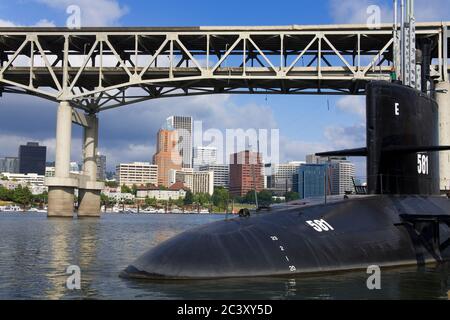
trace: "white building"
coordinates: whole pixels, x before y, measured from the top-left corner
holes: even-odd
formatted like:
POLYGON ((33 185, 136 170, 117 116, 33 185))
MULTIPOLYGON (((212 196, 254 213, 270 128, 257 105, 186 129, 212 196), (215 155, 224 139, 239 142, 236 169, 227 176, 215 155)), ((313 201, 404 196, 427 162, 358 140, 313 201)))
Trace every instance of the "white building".
POLYGON ((356 170, 355 168, 355 164, 345 160, 341 160, 337 161, 331 161, 329 165, 331 173, 331 179, 332 195, 341 195, 347 192, 354 192, 354 186, 352 178, 354 178, 356 170))
POLYGON ((212 165, 208 165, 202 166, 198 169, 202 172, 207 171, 207 172, 212 171, 214 174, 214 187, 220 187, 229 188, 229 165, 223 165, 216 164, 212 165))
POLYGON ((133 194, 129 193, 122 193, 120 190, 120 188, 104 188, 106 189, 102 190, 102 193, 109 198, 114 200, 118 203, 124 202, 128 200, 132 201, 136 198, 135 197, 133 194))
POLYGON ((193 136, 192 138, 193 126, 193 121, 192 117, 182 116, 172 116, 166 119, 168 128, 170 130, 177 130, 178 135, 180 139, 179 150, 180 148, 180 154, 182 157, 182 168, 192 168, 192 144, 193 136))
POLYGON ((0 158, 0 172, 17 173, 19 172, 19 158, 17 157, 6 157, 4 158, 0 158))
POLYGON ((167 201, 172 200, 184 199, 186 195, 186 190, 184 190, 183 186, 180 182, 180 184, 176 184, 172 186, 167 190, 161 190, 157 187, 150 187, 139 189, 137 191, 137 198, 142 199, 148 198, 152 199, 161 200, 167 201))
POLYGON ((21 182, 29 184, 40 185, 44 185, 45 177, 46 176, 31 173, 29 174, 8 173, 2 173, 1 175, 11 181, 21 182))
POLYGON ((295 161, 283 164, 276 164, 271 166, 269 171, 269 175, 267 179, 267 188, 274 190, 278 194, 282 195, 293 190, 294 175, 298 172, 299 167, 306 163, 302 161, 295 161))
POLYGON ((207 193, 211 195, 214 193, 214 171, 200 171, 202 172, 188 170, 184 170, 180 171, 176 170, 170 170, 169 175, 171 182, 173 181, 173 177, 175 182, 180 182, 194 194, 199 193, 207 193))
POLYGON ((193 166, 194 170, 198 170, 203 166, 212 165, 217 163, 217 148, 213 147, 202 147, 198 146, 193 148, 193 166))
POLYGON ((16 189, 19 185, 23 187, 28 187, 31 193, 35 195, 41 194, 49 190, 44 184, 45 176, 34 174, 29 174, 7 173, 1 173, 2 176, 9 180, 7 181, 0 181, 0 185, 2 185, 10 190, 16 189))
POLYGON ((126 164, 128 163, 119 164, 116 168, 116 177, 118 180, 120 186, 126 185, 130 187, 134 185, 138 186, 143 185, 152 184, 156 185, 158 182, 158 166, 151 164, 147 162, 136 162, 126 164))

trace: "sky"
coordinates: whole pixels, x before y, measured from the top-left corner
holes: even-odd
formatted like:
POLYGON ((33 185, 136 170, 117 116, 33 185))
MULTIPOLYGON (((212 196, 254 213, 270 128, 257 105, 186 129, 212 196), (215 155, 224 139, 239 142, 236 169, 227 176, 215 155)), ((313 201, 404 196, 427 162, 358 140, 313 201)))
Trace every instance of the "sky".
MULTIPOLYGON (((306 154, 330 150, 365 146, 365 130, 364 97, 349 96, 339 97, 331 96, 237 95, 213 95, 155 100, 100 113, 100 135, 99 148, 101 153, 107 156, 108 169, 112 170, 117 163, 132 161, 150 161, 155 151, 156 133, 169 115, 191 115, 196 120, 202 120, 204 128, 244 128, 266 129, 275 128, 280 129, 280 161, 304 160, 306 154)), ((169 2, 126 0, 12 0, 0 2, 0 26, 64 26, 67 18, 66 10, 69 5, 76 4, 81 8, 82 26, 202 26, 225 25, 268 25, 362 23, 367 19, 366 8, 371 5, 380 5, 383 22, 392 20, 391 0, 327 0, 321 1, 299 0, 285 0, 276 4, 268 1, 207 1, 203 0, 189 1, 173 0, 169 2)), ((48 160, 52 161, 54 157, 56 104, 31 96, 5 94, 0 100, 0 157, 17 155, 18 146, 29 141, 38 141, 48 146, 48 160)), ((416 14, 419 21, 435 21, 450 20, 450 0, 417 0, 416 14)), ((73 126, 72 160, 81 161, 81 128, 73 126)), ((357 161, 357 176, 365 175, 364 163, 362 159, 357 161)))

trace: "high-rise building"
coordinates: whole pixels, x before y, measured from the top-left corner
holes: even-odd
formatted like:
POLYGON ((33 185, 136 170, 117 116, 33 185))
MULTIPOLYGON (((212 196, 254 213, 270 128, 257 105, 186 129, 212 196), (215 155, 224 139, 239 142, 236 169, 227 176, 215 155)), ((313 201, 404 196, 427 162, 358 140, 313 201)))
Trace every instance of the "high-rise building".
POLYGON ((192 117, 182 116, 172 116, 166 119, 167 125, 169 130, 176 130, 178 134, 178 149, 179 153, 182 158, 182 168, 192 168, 192 143, 193 121, 192 117))
POLYGON ((304 164, 299 167, 297 176, 298 178, 297 184, 298 188, 299 198, 301 199, 317 197, 323 197, 325 194, 325 190, 327 190, 327 194, 330 194, 329 181, 325 180, 325 176, 327 173, 328 164, 304 164))
POLYGON ((298 171, 299 167, 306 163, 299 161, 295 161, 283 164, 275 164, 271 166, 270 170, 270 174, 267 178, 267 188, 273 191, 277 195, 282 196, 289 192, 293 191, 293 186, 294 176, 298 171))
POLYGON ((171 170, 170 174, 174 179, 175 183, 180 182, 194 194, 201 193, 206 193, 212 195, 214 192, 214 171, 205 171, 181 170, 171 170))
POLYGON ((136 162, 132 163, 125 163, 117 165, 116 170, 116 176, 118 180, 120 186, 125 185, 129 187, 134 185, 138 186, 150 184, 157 184, 158 178, 158 167, 147 162, 136 162))
POLYGON ((213 147, 202 147, 198 146, 193 148, 193 166, 194 170, 199 170, 200 166, 212 165, 217 163, 217 148, 213 147))
POLYGON ((230 155, 230 194, 237 196, 245 196, 250 191, 256 190, 258 192, 262 190, 264 186, 263 168, 262 161, 262 157, 260 153, 252 152, 247 150, 230 155))
POLYGON ((223 187, 228 189, 229 187, 229 165, 224 165, 214 164, 212 165, 208 165, 202 166, 198 169, 201 171, 210 171, 214 172, 214 187, 223 187))
POLYGON ((99 153, 98 153, 96 158, 97 170, 97 180, 101 181, 105 181, 106 179, 106 156, 99 153))
POLYGON ((157 137, 157 151, 153 158, 153 163, 158 166, 158 178, 157 185, 159 186, 170 187, 169 176, 169 170, 180 170, 182 167, 182 158, 179 153, 177 145, 178 137, 178 132, 174 130, 159 129, 157 137))
POLYGON ((4 158, 0 158, 0 174, 1 172, 12 173, 18 173, 19 171, 19 158, 15 157, 6 157, 4 158))
POLYGON ((31 173, 35 173, 39 175, 45 175, 46 159, 46 146, 39 146, 39 143, 32 142, 28 142, 27 145, 21 145, 19 148, 19 173, 26 174, 31 173))
POLYGON ((332 160, 329 165, 331 173, 331 177, 332 195, 342 195, 348 192, 354 192, 354 186, 352 178, 354 178, 356 170, 355 168, 355 164, 349 161, 345 160, 332 160))

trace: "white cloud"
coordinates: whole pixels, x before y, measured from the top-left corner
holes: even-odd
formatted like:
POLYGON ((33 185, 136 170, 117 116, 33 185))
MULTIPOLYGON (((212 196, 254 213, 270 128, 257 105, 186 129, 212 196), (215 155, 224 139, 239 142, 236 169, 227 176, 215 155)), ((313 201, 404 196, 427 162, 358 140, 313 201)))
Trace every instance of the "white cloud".
MULTIPOLYGON (((330 14, 334 21, 338 23, 366 23, 368 17, 367 8, 371 5, 378 5, 381 9, 381 18, 382 22, 393 22, 393 8, 392 1, 372 0, 329 0, 330 10, 330 14)), ((416 3, 416 7, 415 12, 417 21, 421 22, 430 21, 440 21, 450 19, 450 1, 446 0, 418 0, 416 3)))
MULTIPOLYGON (((34 24, 28 26, 35 27, 55 27, 55 23, 46 19, 42 19, 40 20, 34 24)), ((12 28, 13 27, 21 27, 24 25, 17 24, 11 21, 7 20, 0 19, 0 27, 8 27, 12 28)))
POLYGON ((66 15, 66 9, 72 5, 76 5, 80 7, 81 11, 81 27, 88 27, 107 26, 116 25, 123 16, 129 12, 128 7, 120 5, 119 1, 113 0, 38 0, 34 0, 46 5, 51 8, 64 11, 66 15))
POLYGON ((337 109, 344 112, 357 115, 361 117, 363 119, 365 119, 366 113, 366 107, 365 96, 345 96, 337 100, 336 105, 337 109))

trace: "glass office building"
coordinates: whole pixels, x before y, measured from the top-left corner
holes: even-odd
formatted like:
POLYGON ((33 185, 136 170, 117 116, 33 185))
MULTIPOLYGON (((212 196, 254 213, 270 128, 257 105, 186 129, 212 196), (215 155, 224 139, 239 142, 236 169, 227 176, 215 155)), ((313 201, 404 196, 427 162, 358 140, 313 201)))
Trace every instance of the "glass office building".
POLYGON ((298 170, 298 184, 297 186, 300 199, 310 198, 315 197, 320 197, 325 195, 325 177, 327 170, 328 164, 306 164, 301 166, 298 170))
POLYGON ((24 174, 34 173, 40 175, 45 175, 46 161, 46 146, 39 146, 39 143, 30 142, 25 145, 19 146, 19 173, 24 174))

